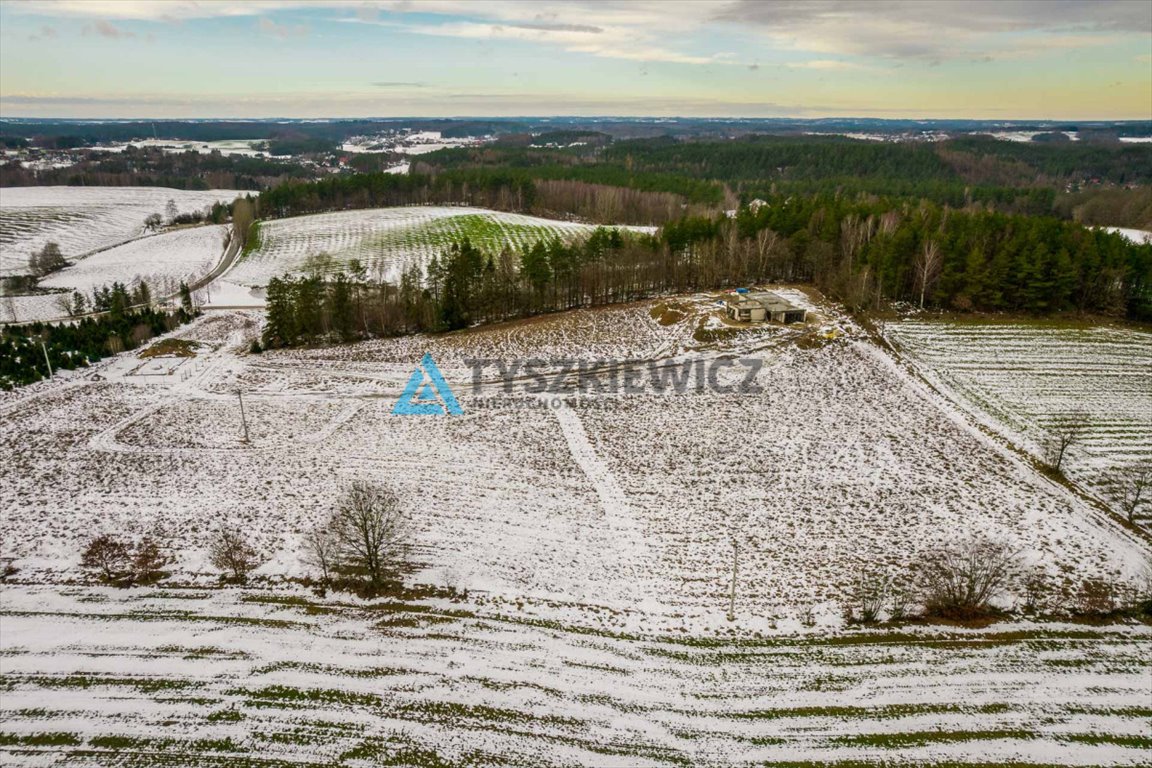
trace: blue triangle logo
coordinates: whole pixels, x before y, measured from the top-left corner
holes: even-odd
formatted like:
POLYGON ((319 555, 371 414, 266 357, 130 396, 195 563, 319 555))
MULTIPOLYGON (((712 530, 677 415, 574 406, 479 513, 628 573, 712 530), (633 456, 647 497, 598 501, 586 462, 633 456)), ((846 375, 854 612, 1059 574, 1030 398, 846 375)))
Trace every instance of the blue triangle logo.
POLYGON ((401 397, 394 407, 392 413, 398 415, 463 415, 463 410, 435 363, 430 353, 426 353, 411 375, 401 397))

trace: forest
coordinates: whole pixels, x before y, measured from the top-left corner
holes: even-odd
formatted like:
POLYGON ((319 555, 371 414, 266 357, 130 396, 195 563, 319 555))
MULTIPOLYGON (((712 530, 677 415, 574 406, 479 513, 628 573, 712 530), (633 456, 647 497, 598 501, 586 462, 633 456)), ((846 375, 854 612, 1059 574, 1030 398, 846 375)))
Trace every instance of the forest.
POLYGON ((153 337, 169 331, 190 320, 195 315, 187 286, 181 285, 182 306, 172 313, 151 307, 146 285, 136 286, 133 290, 119 283, 95 289, 90 306, 106 314, 62 323, 35 323, 0 326, 0 389, 7 390, 49 377, 49 370, 70 370, 87 366, 103 358, 127 350, 135 349, 153 337))
POLYGON ((571 245, 555 240, 521 251, 484 252, 465 240, 453 244, 423 270, 413 265, 396 284, 368 282, 359 267, 330 279, 317 275, 273 279, 268 286, 268 321, 262 344, 267 348, 424 331, 441 331, 566 309, 628 301, 668 293, 711 290, 763 282, 813 282, 854 309, 875 309, 892 300, 957 310, 1043 314, 1070 311, 1152 320, 1152 245, 1136 246, 1122 237, 1052 218, 954 210, 925 202, 894 207, 828 196, 779 198, 757 207, 743 207, 736 217, 688 218, 667 224, 655 237, 602 229, 571 245))

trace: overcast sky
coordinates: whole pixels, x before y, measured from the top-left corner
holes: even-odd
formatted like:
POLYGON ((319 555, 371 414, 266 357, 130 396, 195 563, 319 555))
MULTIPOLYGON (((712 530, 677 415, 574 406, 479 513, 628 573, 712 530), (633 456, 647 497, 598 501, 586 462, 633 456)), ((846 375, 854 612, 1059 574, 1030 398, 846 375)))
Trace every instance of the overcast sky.
POLYGON ((1023 119, 1152 119, 1152 1, 966 0, 848 0, 659 0, 575 2, 483 0, 218 0, 3 0, 0 4, 0 116, 9 117, 288 117, 544 115, 831 116, 1023 119))

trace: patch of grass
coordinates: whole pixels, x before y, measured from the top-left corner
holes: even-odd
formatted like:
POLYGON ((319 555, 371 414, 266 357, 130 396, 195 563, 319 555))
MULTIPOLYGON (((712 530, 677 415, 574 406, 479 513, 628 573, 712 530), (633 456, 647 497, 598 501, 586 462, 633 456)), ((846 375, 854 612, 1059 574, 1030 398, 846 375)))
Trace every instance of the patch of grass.
POLYGON ((969 706, 954 704, 899 704, 874 707, 848 706, 821 706, 752 710, 727 714, 727 717, 735 719, 770 719, 828 717, 850 719, 890 719, 927 714, 999 714, 1009 711, 1011 706, 1001 703, 969 706))
POLYGON ((0 746, 30 746, 41 747, 64 746, 78 746, 83 743, 81 738, 76 733, 56 732, 42 732, 44 733, 20 734, 0 733, 0 746))
POLYGON ((481 705, 472 705, 455 702, 436 702, 427 701, 400 706, 400 712, 419 713, 422 717, 432 717, 436 719, 451 722, 462 720, 479 720, 495 723, 538 723, 575 728, 583 727, 587 723, 581 719, 554 715, 536 715, 518 710, 481 705))
POLYGON ((272 685, 253 691, 238 689, 228 691, 229 695, 238 695, 248 697, 258 706, 260 702, 288 702, 314 704, 335 704, 347 706, 382 706, 383 700, 379 695, 352 692, 336 689, 306 689, 280 685, 272 685))
POLYGON ((1152 737, 1135 735, 1094 734, 1073 734, 1059 737, 1063 741, 1096 745, 1105 744, 1147 750, 1152 750, 1152 737))
POLYGON ((209 658, 213 657, 245 659, 250 655, 243 651, 235 651, 211 646, 199 647, 186 647, 175 645, 168 645, 157 648, 155 652, 172 655, 179 655, 186 659, 209 658))
POLYGON ((207 715, 205 719, 209 722, 238 722, 244 720, 246 716, 240 711, 233 709, 227 709, 214 712, 207 715))
POLYGON ((186 358, 196 358, 196 350, 199 345, 197 341, 169 338, 158 341, 139 353, 138 358, 151 358, 165 356, 172 356, 186 358))
POLYGON ((199 685, 193 681, 156 677, 139 678, 111 677, 78 674, 61 677, 42 675, 31 675, 22 677, 20 682, 29 683, 43 689, 64 689, 73 688, 86 689, 94 687, 123 687, 132 688, 143 693, 147 693, 171 690, 182 690, 199 685))
POLYGON ((834 737, 831 742, 847 746, 866 746, 895 749, 950 743, 1004 739, 1020 739, 1025 740, 1037 738, 1036 732, 1021 730, 966 730, 964 731, 928 731, 897 733, 882 733, 860 734, 834 737))
POLYGON ((681 304, 670 301, 658 303, 650 311, 650 316, 662 326, 670 326, 680 322, 690 315, 690 309, 681 304))

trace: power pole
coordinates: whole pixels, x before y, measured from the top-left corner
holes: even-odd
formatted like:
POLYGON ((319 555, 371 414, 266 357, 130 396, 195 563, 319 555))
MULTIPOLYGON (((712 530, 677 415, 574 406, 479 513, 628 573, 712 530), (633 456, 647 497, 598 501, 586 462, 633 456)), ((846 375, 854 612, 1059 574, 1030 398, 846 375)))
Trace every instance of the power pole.
POLYGON ((732 539, 733 549, 733 558, 732 575, 730 587, 730 600, 727 618, 728 621, 733 621, 735 617, 734 611, 735 607, 737 577, 738 571, 738 553, 739 549, 738 540, 732 539))
POLYGON ((49 357, 47 352, 46 345, 43 339, 40 340, 42 349, 47 366, 49 375, 48 378, 52 378, 54 374, 52 368, 49 357))
POLYGON ((240 410, 242 418, 243 432, 242 442, 249 442, 249 437, 242 395, 242 391, 238 389, 237 393, 239 400, 240 410))

